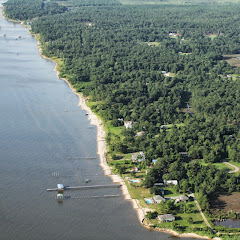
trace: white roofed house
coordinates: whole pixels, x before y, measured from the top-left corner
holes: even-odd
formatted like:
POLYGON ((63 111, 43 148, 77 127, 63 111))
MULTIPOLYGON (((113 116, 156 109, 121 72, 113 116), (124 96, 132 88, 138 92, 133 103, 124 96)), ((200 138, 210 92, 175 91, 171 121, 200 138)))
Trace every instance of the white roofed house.
POLYGON ((132 162, 141 162, 145 160, 145 156, 144 152, 140 152, 138 153, 134 153, 131 158, 132 160, 132 162))

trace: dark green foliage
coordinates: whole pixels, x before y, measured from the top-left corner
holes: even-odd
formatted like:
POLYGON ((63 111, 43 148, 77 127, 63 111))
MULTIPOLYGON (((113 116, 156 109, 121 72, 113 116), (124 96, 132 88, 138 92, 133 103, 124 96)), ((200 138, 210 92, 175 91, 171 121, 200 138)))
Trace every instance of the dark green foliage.
POLYGON ((5 9, 5 12, 10 19, 23 20, 31 19, 45 15, 50 15, 64 13, 67 9, 66 7, 58 5, 57 3, 53 2, 46 2, 42 0, 10 0, 3 4, 5 9))
POLYGON ((155 211, 156 212, 151 212, 149 211, 147 212, 145 217, 149 219, 155 219, 157 217, 158 213, 155 211))

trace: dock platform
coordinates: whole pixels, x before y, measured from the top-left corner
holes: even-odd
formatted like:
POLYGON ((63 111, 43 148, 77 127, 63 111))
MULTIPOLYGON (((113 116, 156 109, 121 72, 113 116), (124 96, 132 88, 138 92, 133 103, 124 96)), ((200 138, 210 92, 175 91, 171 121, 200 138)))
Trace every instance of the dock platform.
MULTIPOLYGON (((118 188, 122 186, 121 184, 112 184, 108 185, 100 185, 84 186, 77 186, 73 187, 75 186, 72 187, 68 186, 64 186, 62 190, 80 190, 95 189, 111 188, 118 188)), ((58 188, 55 188, 51 189, 47 189, 47 191, 57 191, 60 189, 58 188)))

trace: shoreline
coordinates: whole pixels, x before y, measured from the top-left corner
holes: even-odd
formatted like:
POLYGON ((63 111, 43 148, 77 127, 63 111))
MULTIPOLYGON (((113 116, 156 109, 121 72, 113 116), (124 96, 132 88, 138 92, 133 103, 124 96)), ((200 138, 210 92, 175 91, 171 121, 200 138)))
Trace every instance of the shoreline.
POLYGON ((152 228, 144 224, 145 216, 147 212, 152 210, 141 206, 139 200, 132 198, 129 193, 127 186, 122 178, 118 174, 113 174, 110 167, 107 163, 106 157, 107 149, 107 144, 105 139, 106 133, 102 120, 98 118, 87 105, 87 99, 83 97, 81 93, 76 92, 76 90, 67 79, 59 77, 60 72, 57 70, 58 64, 54 59, 49 58, 43 55, 42 52, 41 44, 37 39, 37 44, 40 56, 45 59, 52 61, 56 64, 53 70, 58 78, 65 81, 68 85, 74 94, 79 97, 79 101, 78 105, 82 110, 86 111, 87 115, 91 125, 95 125, 97 128, 97 135, 96 139, 97 143, 97 154, 99 155, 100 163, 99 165, 101 166, 105 175, 106 176, 110 177, 114 184, 115 183, 122 184, 121 189, 124 199, 131 201, 132 207, 136 211, 138 219, 142 226, 150 230, 154 230, 165 233, 169 234, 175 237, 188 238, 210 239, 215 240, 221 240, 221 238, 210 238, 206 236, 202 236, 195 233, 183 233, 179 234, 179 233, 171 229, 162 228, 152 228))
MULTIPOLYGON (((60 73, 57 69, 58 63, 52 59, 43 55, 40 41, 36 39, 36 35, 29 32, 30 34, 35 37, 39 53, 42 58, 49 60, 55 63, 54 71, 56 72, 56 76, 60 79, 65 81, 68 85, 74 94, 79 97, 79 101, 78 106, 88 114, 88 119, 91 125, 95 125, 97 128, 97 134, 96 138, 97 144, 97 153, 99 156, 100 161, 100 165, 103 171, 106 176, 110 177, 113 183, 119 183, 122 185, 121 188, 122 194, 125 200, 131 201, 132 207, 136 212, 141 225, 148 229, 157 231, 172 235, 173 236, 184 238, 192 238, 207 239, 211 239, 211 238, 198 235, 194 233, 186 233, 180 234, 174 230, 162 228, 152 228, 144 224, 145 215, 147 211, 151 211, 151 209, 145 208, 141 206, 139 200, 135 199, 132 199, 130 195, 127 187, 123 179, 117 174, 113 174, 110 167, 107 163, 106 156, 107 150, 107 144, 105 139, 106 135, 106 132, 104 128, 104 125, 101 119, 99 119, 97 115, 95 115, 87 105, 87 99, 83 97, 81 93, 76 92, 76 91, 67 79, 58 77, 60 73)), ((2 5, 2 18, 8 21, 22 24, 24 27, 28 27, 23 24, 23 21, 16 21, 6 18, 4 14, 4 8, 2 5)), ((211 240, 221 240, 221 238, 214 238, 211 240)))

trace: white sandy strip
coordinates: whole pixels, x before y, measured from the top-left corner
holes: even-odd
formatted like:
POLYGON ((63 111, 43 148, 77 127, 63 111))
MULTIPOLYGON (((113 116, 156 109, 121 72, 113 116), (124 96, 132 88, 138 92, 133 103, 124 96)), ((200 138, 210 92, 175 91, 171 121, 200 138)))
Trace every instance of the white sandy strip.
MULTIPOLYGON (((108 165, 106 159, 107 148, 107 144, 105 139, 106 135, 102 121, 93 113, 86 103, 87 100, 83 97, 81 93, 76 92, 76 91, 68 81, 68 80, 63 78, 59 78, 59 73, 57 70, 57 64, 54 60, 44 56, 42 53, 41 45, 38 40, 37 43, 40 55, 44 58, 52 61, 56 63, 54 70, 58 78, 66 81, 73 92, 75 94, 79 97, 79 102, 78 106, 80 106, 83 110, 87 112, 90 124, 97 126, 97 153, 100 159, 100 165, 103 170, 105 175, 110 177, 114 183, 119 183, 122 185, 121 190, 122 188, 122 193, 125 199, 131 201, 133 207, 136 211, 138 216, 139 221, 147 228, 150 228, 143 224, 143 221, 147 212, 153 210, 146 208, 142 207, 137 199, 132 199, 129 193, 126 185, 123 179, 118 175, 112 173, 111 169, 108 165)), ((156 229, 156 230, 180 237, 187 237, 205 239, 210 239, 207 237, 203 237, 193 233, 180 234, 172 230, 168 229, 156 229)), ((222 240, 219 238, 215 238, 214 240, 222 240)))

